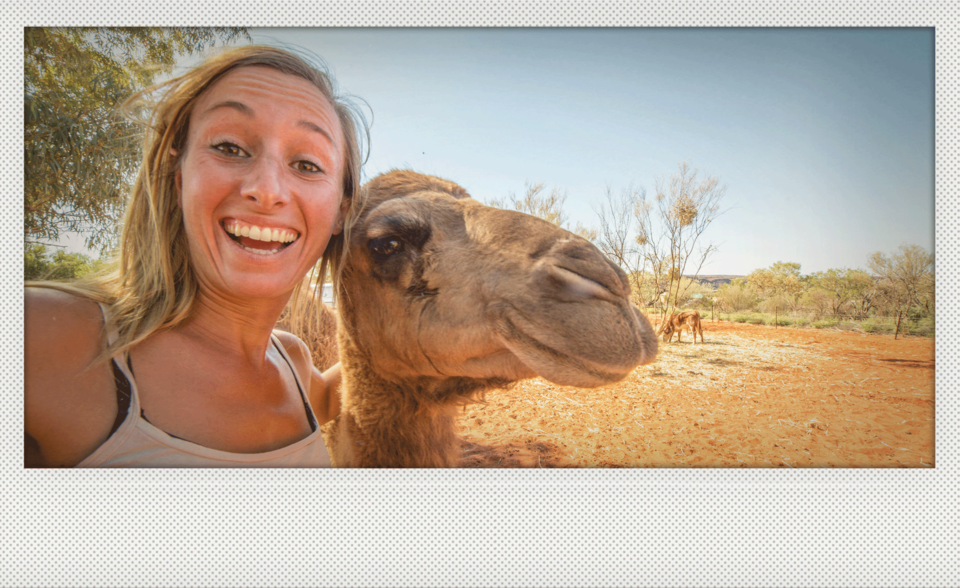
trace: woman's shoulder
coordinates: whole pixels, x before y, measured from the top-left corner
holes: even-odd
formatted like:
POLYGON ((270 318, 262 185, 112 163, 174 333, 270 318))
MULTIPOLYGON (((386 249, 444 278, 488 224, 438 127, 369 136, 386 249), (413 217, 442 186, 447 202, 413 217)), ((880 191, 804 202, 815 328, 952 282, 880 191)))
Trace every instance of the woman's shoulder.
POLYGON ((26 336, 31 339, 38 338, 52 338, 51 343, 69 344, 74 342, 75 337, 68 336, 75 333, 88 335, 99 342, 104 320, 103 313, 97 303, 80 295, 49 287, 26 287, 24 299, 24 317, 26 336))
POLYGON ((295 335, 289 332, 281 330, 274 330, 274 334, 300 374, 305 376, 312 366, 310 350, 306 344, 299 338, 295 335))
POLYGON ((103 349, 104 341, 103 329, 104 319, 98 304, 75 294, 50 288, 28 287, 25 292, 24 387, 26 433, 37 442, 47 465, 74 465, 98 446, 115 416, 116 403, 111 372, 106 364, 95 364, 103 349))
POLYGON ((47 363, 52 362, 59 366, 83 369, 103 351, 104 317, 99 304, 79 295, 51 288, 39 287, 26 287, 24 305, 25 353, 28 361, 47 363))
POLYGON ((291 333, 275 330, 274 333, 290 357, 296 371, 300 374, 300 378, 306 389, 313 411, 321 425, 335 417, 340 411, 340 400, 339 389, 341 376, 340 375, 339 363, 329 368, 322 374, 312 363, 311 352, 307 344, 291 333))

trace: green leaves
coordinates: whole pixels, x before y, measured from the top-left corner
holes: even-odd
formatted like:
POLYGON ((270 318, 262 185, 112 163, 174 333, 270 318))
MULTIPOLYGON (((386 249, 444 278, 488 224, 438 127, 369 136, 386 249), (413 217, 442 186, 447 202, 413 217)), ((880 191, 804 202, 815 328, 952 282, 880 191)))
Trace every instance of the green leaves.
POLYGON ((242 37, 250 39, 243 28, 202 29, 198 28, 25 28, 24 33, 24 151, 25 173, 24 214, 25 244, 57 240, 62 232, 77 232, 85 235, 88 247, 103 248, 112 243, 139 160, 141 129, 117 115, 117 107, 132 94, 154 83, 159 74, 172 72, 177 56, 200 52, 219 41, 225 44, 242 37))
POLYGON ((100 262, 78 253, 67 253, 59 249, 51 258, 50 253, 44 245, 34 244, 26 247, 24 253, 24 265, 25 281, 36 280, 72 280, 83 276, 100 268, 100 262))

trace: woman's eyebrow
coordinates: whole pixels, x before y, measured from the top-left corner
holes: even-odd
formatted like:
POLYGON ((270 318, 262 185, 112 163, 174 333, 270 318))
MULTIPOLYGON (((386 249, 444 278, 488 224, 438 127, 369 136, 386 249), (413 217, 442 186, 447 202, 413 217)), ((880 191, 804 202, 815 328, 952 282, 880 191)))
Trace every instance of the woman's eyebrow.
POLYGON ((309 121, 303 120, 298 121, 298 126, 306 129, 310 131, 316 132, 324 136, 330 143, 335 145, 335 141, 331 134, 321 127, 309 121))
POLYGON ((219 102, 204 111, 204 115, 221 108, 232 108, 247 116, 253 116, 253 112, 251 108, 241 102, 230 100, 219 102))
MULTIPOLYGON (((203 114, 207 114, 215 110, 222 108, 231 108, 250 118, 254 115, 253 110, 246 105, 240 102, 232 100, 226 100, 215 104, 205 110, 203 114)), ((325 137, 331 144, 336 144, 332 135, 326 130, 312 122, 305 120, 299 120, 297 125, 307 130, 318 133, 325 137)))

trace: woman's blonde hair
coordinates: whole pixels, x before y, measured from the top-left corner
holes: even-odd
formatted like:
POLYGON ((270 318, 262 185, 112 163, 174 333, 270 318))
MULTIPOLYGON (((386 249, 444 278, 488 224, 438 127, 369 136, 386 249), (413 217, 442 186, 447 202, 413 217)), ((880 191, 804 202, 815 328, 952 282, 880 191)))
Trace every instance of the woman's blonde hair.
MULTIPOLYGON (((342 197, 349 203, 342 233, 332 236, 313 275, 317 297, 328 270, 337 291, 352 227, 361 208, 360 174, 364 151, 369 139, 369 129, 363 116, 346 98, 338 94, 333 81, 322 68, 289 51, 267 46, 244 46, 220 52, 179 77, 140 92, 127 100, 121 108, 128 117, 146 126, 142 162, 131 193, 120 238, 119 257, 109 271, 85 280, 61 284, 49 283, 37 284, 77 294, 109 306, 108 328, 115 329, 118 338, 104 352, 101 359, 126 351, 158 330, 174 326, 188 317, 196 297, 198 285, 191 265, 175 183, 175 178, 187 140, 189 121, 194 105, 207 88, 230 71, 243 67, 262 66, 304 79, 313 84, 330 103, 337 114, 343 134, 344 156, 342 197)), ((295 309, 302 305, 309 289, 310 276, 294 290, 292 302, 295 309)))

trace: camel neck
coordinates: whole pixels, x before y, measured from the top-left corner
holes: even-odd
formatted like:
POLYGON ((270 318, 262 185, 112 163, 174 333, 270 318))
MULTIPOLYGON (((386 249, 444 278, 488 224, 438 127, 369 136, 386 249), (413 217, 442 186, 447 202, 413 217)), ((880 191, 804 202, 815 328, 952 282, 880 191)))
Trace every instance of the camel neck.
POLYGON ((337 445, 337 462, 357 467, 454 467, 458 464, 461 450, 455 422, 456 409, 464 403, 474 401, 485 389, 507 383, 457 378, 440 379, 424 377, 399 381, 388 380, 376 374, 363 354, 348 336, 341 332, 340 343, 342 378, 342 404, 337 445))
POLYGON ((454 467, 459 456, 454 417, 454 407, 425 401, 425 395, 433 395, 420 384, 391 382, 376 375, 365 361, 353 354, 345 353, 341 336, 341 368, 342 372, 341 403, 337 462, 357 467, 454 467))

